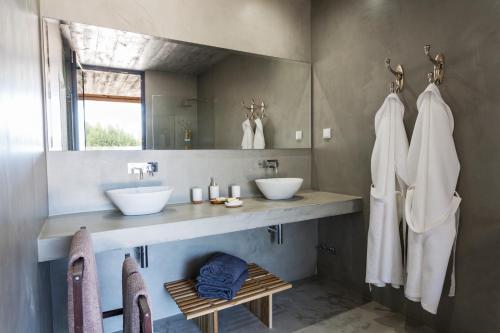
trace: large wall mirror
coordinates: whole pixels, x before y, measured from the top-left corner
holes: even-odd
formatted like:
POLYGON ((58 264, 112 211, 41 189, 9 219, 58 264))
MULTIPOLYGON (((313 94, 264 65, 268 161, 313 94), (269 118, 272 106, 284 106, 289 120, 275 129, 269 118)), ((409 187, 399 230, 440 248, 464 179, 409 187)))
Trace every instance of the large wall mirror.
POLYGON ((42 22, 44 71, 48 148, 53 151, 80 150, 201 149, 269 149, 311 148, 311 65, 307 63, 250 54, 224 49, 169 40, 162 38, 77 23, 44 18, 42 22), (265 145, 261 142, 260 133, 263 133, 265 145))

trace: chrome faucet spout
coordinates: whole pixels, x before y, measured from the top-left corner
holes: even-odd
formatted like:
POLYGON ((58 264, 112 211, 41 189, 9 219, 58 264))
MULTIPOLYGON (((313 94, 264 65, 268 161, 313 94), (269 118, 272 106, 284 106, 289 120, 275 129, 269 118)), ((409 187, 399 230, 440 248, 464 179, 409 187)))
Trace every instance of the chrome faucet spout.
POLYGON ((136 172, 134 171, 138 171, 139 175, 139 179, 142 180, 143 180, 144 176, 144 173, 142 168, 138 167, 135 167, 131 169, 133 174, 134 173, 136 172))

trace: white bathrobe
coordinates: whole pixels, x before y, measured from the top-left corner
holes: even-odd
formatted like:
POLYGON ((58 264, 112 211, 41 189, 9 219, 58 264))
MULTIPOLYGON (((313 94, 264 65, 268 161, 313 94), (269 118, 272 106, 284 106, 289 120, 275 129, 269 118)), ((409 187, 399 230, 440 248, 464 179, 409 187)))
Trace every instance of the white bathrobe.
MULTIPOLYGON (((453 139, 454 122, 452 113, 442 98, 438 88, 435 84, 430 84, 417 100, 418 114, 410 145, 408 157, 408 187, 405 206, 405 215, 409 227, 408 236, 407 282, 405 288, 405 294, 408 299, 421 302, 422 307, 430 313, 436 314, 441 295, 447 268, 457 232, 457 222, 456 213, 461 200, 455 190, 459 173, 460 166, 453 139)), ((450 297, 455 293, 451 290, 450 297)), ((454 280, 451 287, 454 289, 454 280)))
POLYGON ((377 112, 375 118, 375 128, 376 138, 371 159, 372 184, 370 202, 370 221, 368 237, 367 254, 366 282, 381 287, 390 284, 397 289, 404 284, 404 272, 399 227, 403 215, 402 213, 404 202, 403 198, 406 190, 406 161, 408 150, 408 141, 403 122, 404 106, 396 94, 391 92, 377 112))
POLYGON ((260 118, 257 118, 255 121, 256 126, 254 139, 253 148, 256 149, 265 149, 265 142, 263 128, 263 124, 260 118))
POLYGON ((252 127, 249 119, 246 119, 242 124, 243 133, 243 137, 241 145, 242 150, 243 149, 252 149, 253 147, 254 135, 252 127))

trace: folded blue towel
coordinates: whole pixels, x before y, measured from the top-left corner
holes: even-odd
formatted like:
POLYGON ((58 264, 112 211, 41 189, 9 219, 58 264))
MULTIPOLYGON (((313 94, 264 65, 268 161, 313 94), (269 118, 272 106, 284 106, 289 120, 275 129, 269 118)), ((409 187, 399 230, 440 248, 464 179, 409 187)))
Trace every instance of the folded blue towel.
POLYGON ((200 283, 221 286, 230 286, 239 279, 243 272, 247 271, 247 263, 243 260, 234 256, 224 253, 218 253, 213 256, 200 268, 199 277, 201 278, 200 283))
POLYGON ((241 288, 245 281, 248 276, 248 272, 246 269, 232 285, 223 286, 217 285, 213 285, 205 283, 197 283, 196 288, 198 296, 204 298, 213 298, 229 300, 233 299, 241 288))

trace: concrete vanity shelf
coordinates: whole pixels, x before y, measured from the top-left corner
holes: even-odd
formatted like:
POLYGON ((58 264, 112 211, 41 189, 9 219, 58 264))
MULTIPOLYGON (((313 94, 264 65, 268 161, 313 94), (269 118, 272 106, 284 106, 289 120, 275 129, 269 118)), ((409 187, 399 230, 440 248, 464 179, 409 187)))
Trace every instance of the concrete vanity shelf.
POLYGON ((206 203, 195 205, 189 203, 183 204, 167 205, 164 211, 156 214, 137 216, 125 216, 114 210, 52 216, 47 218, 38 237, 38 261, 43 262, 67 257, 72 235, 82 226, 86 226, 92 235, 94 250, 97 253, 117 249, 121 249, 208 236, 295 222, 305 221, 320 218, 357 212, 361 211, 362 207, 361 197, 317 191, 304 191, 297 194, 293 199, 273 201, 262 198, 245 198, 243 207, 239 208, 228 209, 222 205, 213 205, 206 203))
POLYGON ((267 327, 272 328, 272 295, 279 292, 292 288, 292 285, 282 280, 255 264, 248 264, 249 276, 240 290, 232 300, 214 299, 209 299, 199 298, 196 293, 194 280, 183 280, 165 283, 165 288, 172 297, 188 321, 193 318, 204 333, 218 333, 218 312, 225 309, 238 305, 243 304, 263 322, 267 327))

